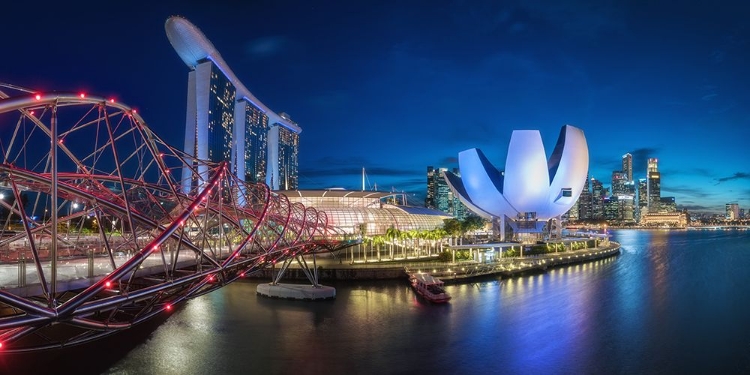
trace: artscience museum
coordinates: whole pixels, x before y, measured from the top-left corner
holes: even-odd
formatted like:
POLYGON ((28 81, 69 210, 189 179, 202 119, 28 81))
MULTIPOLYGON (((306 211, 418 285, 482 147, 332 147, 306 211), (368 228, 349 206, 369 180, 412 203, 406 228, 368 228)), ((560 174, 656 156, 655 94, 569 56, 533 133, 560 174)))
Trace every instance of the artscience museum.
POLYGON ((587 144, 583 130, 567 124, 561 128, 557 143, 551 155, 547 158, 539 130, 515 130, 512 134, 503 172, 494 167, 480 150, 475 148, 460 152, 458 157, 460 176, 447 172, 445 178, 453 193, 470 209, 478 215, 493 222, 500 233, 500 238, 505 239, 506 222, 512 229, 514 236, 525 233, 539 235, 546 234, 551 238, 560 237, 561 231, 560 219, 577 201, 583 189, 588 171, 589 157, 587 144))

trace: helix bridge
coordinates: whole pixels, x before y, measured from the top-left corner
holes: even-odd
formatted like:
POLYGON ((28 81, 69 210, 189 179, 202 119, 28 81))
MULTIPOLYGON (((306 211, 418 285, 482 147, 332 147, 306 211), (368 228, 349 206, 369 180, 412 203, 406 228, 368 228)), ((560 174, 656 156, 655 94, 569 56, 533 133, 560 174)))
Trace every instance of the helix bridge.
MULTIPOLYGON (((198 159, 172 147, 150 129, 136 109, 109 98, 70 93, 44 93, 0 83, 0 311, 0 352, 28 352, 83 344, 126 329, 171 310, 179 303, 206 294, 263 268, 295 259, 305 261, 302 256, 344 247, 347 243, 327 222, 326 215, 271 191, 267 185, 246 183, 230 172, 227 162, 215 163, 198 159)), ((181 130, 180 121, 172 126, 181 130)))

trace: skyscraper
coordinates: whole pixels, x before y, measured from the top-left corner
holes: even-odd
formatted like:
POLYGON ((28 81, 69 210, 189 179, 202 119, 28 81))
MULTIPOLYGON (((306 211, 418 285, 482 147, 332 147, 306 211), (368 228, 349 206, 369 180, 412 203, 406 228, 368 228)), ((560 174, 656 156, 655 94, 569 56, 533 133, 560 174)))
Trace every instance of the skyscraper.
MULTIPOLYGON (((250 182, 264 182, 274 190, 290 190, 298 188, 298 152, 300 127, 284 113, 278 114, 268 108, 254 96, 235 75, 212 44, 198 28, 182 17, 169 17, 165 25, 167 35, 176 52, 191 70, 188 75, 188 95, 186 117, 185 152, 198 158, 218 162, 229 162, 230 171, 250 182)), ((189 178, 195 176, 190 168, 184 168, 183 173, 183 190, 188 191, 194 188, 198 182, 189 178)), ((203 181, 207 181, 206 168, 201 166, 197 173, 203 181)))
POLYGON ((611 185, 612 191, 612 195, 622 195, 626 194, 626 185, 629 180, 627 179, 626 172, 620 171, 613 171, 612 174, 611 185))
MULTIPOLYGON (((273 176, 279 175, 279 180, 278 185, 281 190, 295 190, 298 186, 298 158, 299 138, 298 134, 284 127, 276 125, 270 128, 269 139, 272 142, 276 141, 278 145, 278 155, 268 155, 278 161, 271 166, 276 166, 278 170, 269 169, 269 174, 273 176), (278 140, 273 140, 278 136, 278 140)), ((291 122, 291 119, 284 113, 280 113, 281 116, 291 122)))
POLYGON ((725 219, 730 221, 734 220, 738 220, 740 217, 740 213, 739 204, 737 203, 727 203, 726 206, 726 212, 725 219))
MULTIPOLYGON (((462 203, 458 197, 454 195, 445 179, 445 172, 447 172, 447 168, 434 169, 432 166, 427 166, 427 192, 425 204, 427 208, 435 209, 447 213, 460 220, 464 219, 470 212, 466 206, 462 203)), ((452 172, 455 175, 459 175, 458 169, 454 168, 452 172)))
POLYGON ((648 179, 639 179, 637 187, 637 200, 638 202, 636 214, 636 221, 640 222, 643 216, 648 213, 648 179))
POLYGON ((648 158, 647 175, 647 197, 648 212, 653 213, 659 212, 660 208, 660 174, 658 171, 658 159, 654 158, 648 158))
POLYGON ((588 175, 587 175, 581 194, 578 199, 579 219, 584 220, 591 219, 593 218, 592 205, 592 197, 590 187, 589 179, 588 175))
POLYGON ((663 212, 670 213, 675 212, 677 211, 675 197, 661 197, 660 200, 660 211, 663 212))
POLYGON ((604 199, 607 195, 607 191, 604 187, 601 181, 597 180, 592 177, 591 180, 591 195, 592 219, 600 220, 605 218, 604 207, 604 199))
POLYGON ((629 181, 634 181, 633 178, 633 164, 632 156, 630 153, 626 153, 622 158, 622 170, 625 174, 625 178, 629 181))

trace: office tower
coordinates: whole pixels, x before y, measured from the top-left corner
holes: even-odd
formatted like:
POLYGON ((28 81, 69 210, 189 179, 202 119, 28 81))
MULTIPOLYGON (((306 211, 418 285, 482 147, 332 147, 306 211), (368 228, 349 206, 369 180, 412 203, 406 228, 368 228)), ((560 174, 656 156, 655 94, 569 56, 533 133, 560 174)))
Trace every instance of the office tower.
POLYGON ((620 171, 613 171, 612 174, 611 184, 612 190, 612 195, 622 195, 626 194, 626 184, 629 180, 627 179, 626 172, 620 171))
POLYGON ((618 197, 613 195, 608 197, 603 198, 603 205, 604 219, 613 221, 620 220, 621 218, 619 203, 618 197))
POLYGON ((746 213, 744 208, 741 208, 739 211, 739 218, 742 219, 746 218, 746 213))
POLYGON ((663 197, 661 198, 660 199, 660 212, 664 212, 668 213, 677 212, 675 197, 663 197))
POLYGON ((427 166, 427 189, 425 201, 425 207, 434 209, 436 206, 435 201, 436 189, 436 185, 438 182, 439 173, 435 170, 433 166, 427 166))
POLYGON ((632 156, 630 153, 626 153, 622 158, 622 170, 625 174, 625 178, 629 181, 633 181, 633 161, 632 156))
POLYGON ((639 222, 641 221, 642 217, 648 213, 648 179, 638 179, 637 198, 637 202, 638 202, 636 214, 636 221, 639 222))
POLYGON ((725 219, 730 221, 734 220, 738 220, 740 217, 740 213, 739 204, 737 203, 727 203, 726 206, 726 212, 725 219))
POLYGON ((618 207, 620 218, 623 222, 633 223, 635 218, 634 195, 622 195, 617 197, 618 199, 618 207))
POLYGON ((578 200, 579 212, 579 216, 578 214, 580 220, 587 220, 593 218, 592 205, 592 197, 590 187, 589 179, 588 175, 587 175, 581 194, 578 200))
POLYGON ((572 206, 564 216, 563 214, 563 220, 574 222, 579 220, 580 209, 579 206, 580 199, 578 199, 572 206))
MULTIPOLYGON (((449 214, 457 219, 462 220, 470 213, 467 207, 460 201, 458 197, 454 195, 445 179, 446 168, 435 169, 431 166, 427 166, 427 194, 425 204, 427 208, 435 209, 449 214)), ((452 172, 456 175, 459 175, 458 169, 454 168, 452 172)))
POLYGON ((603 186, 602 182, 592 177, 590 181, 591 183, 591 197, 592 219, 600 220, 604 218, 604 199, 607 195, 607 189, 603 186))
POLYGON ((648 158, 647 177, 647 203, 649 212, 659 212, 660 196, 660 174, 658 171, 658 160, 655 158, 648 158))
MULTIPOLYGON (((200 159, 218 162, 228 162, 230 171, 249 182, 265 182, 273 190, 298 188, 298 153, 301 128, 284 113, 276 113, 268 108, 251 93, 236 76, 213 45, 197 27, 182 17, 174 16, 167 20, 165 27, 170 42, 179 56, 191 70, 188 75, 188 95, 186 117, 185 152, 200 159)), ((183 171, 183 192, 196 188, 197 180, 191 169, 186 167, 183 171)), ((197 171, 203 181, 207 181, 207 168, 202 166, 197 171)))

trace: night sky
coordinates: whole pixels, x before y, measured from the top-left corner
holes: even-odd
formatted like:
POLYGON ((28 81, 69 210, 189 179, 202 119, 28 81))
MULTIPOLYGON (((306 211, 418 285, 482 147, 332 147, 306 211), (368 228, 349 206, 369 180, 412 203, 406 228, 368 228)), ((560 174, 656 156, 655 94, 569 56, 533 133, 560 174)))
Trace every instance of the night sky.
POLYGON ((412 204, 423 205, 426 186, 426 166, 455 168, 459 151, 479 147, 496 166, 503 170, 509 138, 514 129, 540 129, 549 156, 562 126, 568 124, 583 128, 589 144, 591 176, 610 186, 611 171, 620 169, 622 154, 634 154, 634 178, 645 178, 646 158, 657 157, 662 175, 662 196, 676 196, 678 207, 696 211, 723 212, 725 203, 738 202, 741 208, 750 208, 750 2, 744 1, 342 1, 272 1, 159 2, 155 1, 30 3, 15 1, 2 6, 3 41, 0 62, 0 81, 38 90, 73 91, 115 97, 137 108, 152 128, 174 146, 183 147, 188 67, 181 61, 166 37, 163 24, 170 15, 182 15, 202 30, 244 84, 272 110, 286 112, 303 128, 300 144, 300 189, 337 187, 361 189, 361 168, 367 169, 367 189, 406 191, 412 204))

